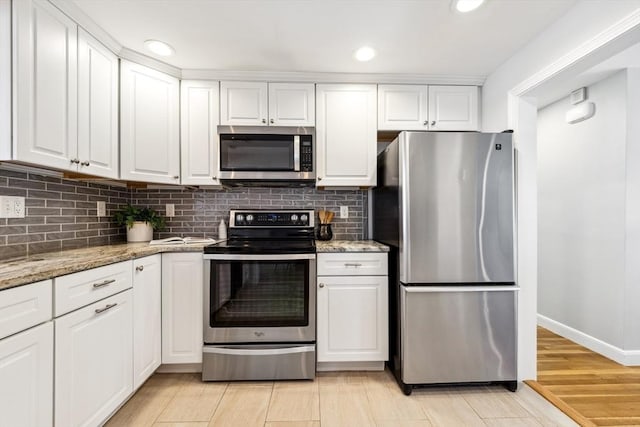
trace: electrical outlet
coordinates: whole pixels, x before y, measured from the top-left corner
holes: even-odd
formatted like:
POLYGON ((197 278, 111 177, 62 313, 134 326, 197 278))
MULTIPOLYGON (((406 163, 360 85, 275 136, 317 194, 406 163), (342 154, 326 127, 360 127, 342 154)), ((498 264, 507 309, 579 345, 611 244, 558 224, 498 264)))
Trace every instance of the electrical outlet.
POLYGON ((25 198, 17 196, 0 196, 0 218, 25 218, 25 198))
POLYGON ((340 218, 342 219, 346 219, 349 217, 349 213, 348 206, 340 206, 340 218))
POLYGON ((107 216, 106 213, 106 202, 104 201, 98 201, 97 204, 97 216, 99 217, 103 217, 107 216))
POLYGON ((175 205, 173 204, 166 204, 166 216, 169 217, 174 217, 175 215, 175 205))

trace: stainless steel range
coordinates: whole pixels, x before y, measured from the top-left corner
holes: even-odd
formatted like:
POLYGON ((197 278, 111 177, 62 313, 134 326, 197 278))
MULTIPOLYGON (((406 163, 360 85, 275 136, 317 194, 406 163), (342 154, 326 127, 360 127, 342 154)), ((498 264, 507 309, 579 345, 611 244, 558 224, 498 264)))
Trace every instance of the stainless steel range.
POLYGON ((230 214, 228 240, 205 247, 203 381, 296 379, 310 379, 315 376, 316 260, 314 237, 314 210, 231 210, 230 214))

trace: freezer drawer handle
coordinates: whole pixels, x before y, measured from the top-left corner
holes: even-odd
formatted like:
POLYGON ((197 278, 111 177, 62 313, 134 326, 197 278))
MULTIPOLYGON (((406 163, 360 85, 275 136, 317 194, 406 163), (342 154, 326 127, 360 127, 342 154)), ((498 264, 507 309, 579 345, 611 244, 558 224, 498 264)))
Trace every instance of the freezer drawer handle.
POLYGON ((117 303, 112 303, 114 304, 108 304, 103 308, 99 309, 95 309, 95 313, 98 314, 102 313, 118 305, 117 303))
POLYGON ((348 267, 352 267, 357 268, 362 266, 362 264, 360 263, 344 263, 344 266, 348 268, 348 267))
POLYGON ((115 282, 117 280, 113 279, 109 279, 99 283, 95 283, 93 284, 93 288, 96 289, 103 287, 115 282))

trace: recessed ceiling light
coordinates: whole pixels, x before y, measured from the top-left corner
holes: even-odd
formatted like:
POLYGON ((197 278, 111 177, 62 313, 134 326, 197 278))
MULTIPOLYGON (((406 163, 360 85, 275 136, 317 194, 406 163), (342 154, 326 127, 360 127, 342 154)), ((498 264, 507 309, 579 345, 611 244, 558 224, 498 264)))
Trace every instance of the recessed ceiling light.
POLYGON ((354 56, 358 60, 363 62, 368 61, 374 58, 376 54, 376 52, 373 48, 366 46, 360 48, 356 51, 354 56))
POLYGON ((175 51, 172 47, 165 43, 161 41, 155 40, 148 40, 144 42, 147 49, 152 52, 158 55, 163 56, 169 56, 173 55, 175 51))
POLYGON ((481 6, 484 2, 484 0, 454 0, 455 9, 460 12, 469 12, 474 10, 481 6))

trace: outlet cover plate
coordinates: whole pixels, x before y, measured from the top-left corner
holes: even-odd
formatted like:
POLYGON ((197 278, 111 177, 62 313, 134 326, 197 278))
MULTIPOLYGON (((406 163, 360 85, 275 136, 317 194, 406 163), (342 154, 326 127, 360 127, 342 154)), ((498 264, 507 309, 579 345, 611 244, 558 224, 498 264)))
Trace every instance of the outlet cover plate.
POLYGON ((104 201, 98 201, 97 204, 97 216, 99 217, 103 217, 107 216, 106 213, 106 202, 104 201))
POLYGON ((174 217, 175 215, 175 205, 173 204, 166 204, 166 216, 169 217, 174 217))
POLYGON ((0 218, 25 218, 25 198, 20 196, 0 196, 0 218))
POLYGON ((340 218, 343 219, 347 219, 349 216, 349 211, 348 206, 340 206, 340 218))

